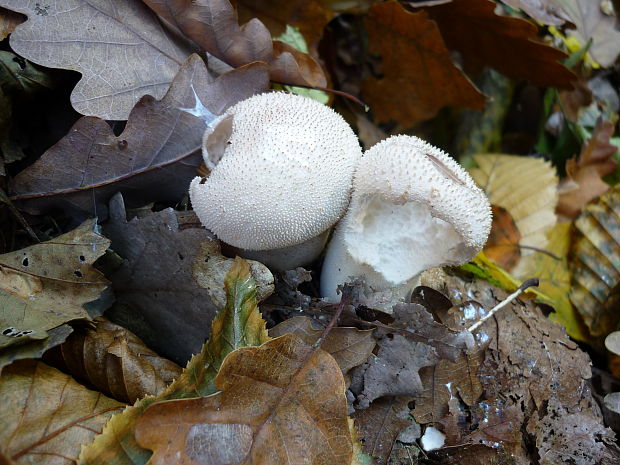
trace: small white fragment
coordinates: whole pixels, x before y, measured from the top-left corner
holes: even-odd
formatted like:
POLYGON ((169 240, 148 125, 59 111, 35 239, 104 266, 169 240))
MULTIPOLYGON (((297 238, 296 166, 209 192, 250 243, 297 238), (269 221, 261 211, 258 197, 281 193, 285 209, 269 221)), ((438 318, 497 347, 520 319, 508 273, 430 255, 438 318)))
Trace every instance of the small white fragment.
POLYGON ((445 442, 445 435, 435 427, 429 426, 431 427, 427 427, 424 434, 420 440, 422 448, 427 452, 441 448, 445 442))

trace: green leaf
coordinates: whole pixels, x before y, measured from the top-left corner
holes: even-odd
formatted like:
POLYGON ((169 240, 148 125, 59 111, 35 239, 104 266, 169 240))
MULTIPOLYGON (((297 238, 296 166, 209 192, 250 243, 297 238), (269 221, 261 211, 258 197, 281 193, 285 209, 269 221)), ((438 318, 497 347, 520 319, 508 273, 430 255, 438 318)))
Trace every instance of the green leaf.
POLYGON ((239 348, 251 346, 258 346, 270 339, 267 333, 265 322, 262 318, 257 306, 255 280, 251 277, 249 265, 245 260, 237 258, 225 279, 227 298, 226 306, 216 317, 212 323, 211 337, 199 354, 194 355, 179 378, 174 382, 159 396, 142 399, 119 415, 115 416, 106 426, 103 433, 92 443, 85 447, 80 458, 81 464, 122 465, 143 465, 150 459, 151 452, 140 447, 136 442, 134 435, 134 426, 137 419, 148 406, 157 401, 210 395, 217 391, 214 380, 225 357, 231 352, 239 348))

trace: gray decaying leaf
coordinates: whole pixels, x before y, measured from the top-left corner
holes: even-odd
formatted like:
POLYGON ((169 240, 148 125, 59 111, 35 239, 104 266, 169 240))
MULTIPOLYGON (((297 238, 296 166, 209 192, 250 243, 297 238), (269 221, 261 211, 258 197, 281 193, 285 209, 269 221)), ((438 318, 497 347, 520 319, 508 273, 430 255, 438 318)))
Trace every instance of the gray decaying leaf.
POLYGON ((67 0, 60 2, 41 2, 33 0, 0 0, 0 5, 28 16, 28 20, 17 27, 11 35, 10 44, 14 51, 36 63, 49 67, 76 70, 84 75, 71 94, 71 102, 79 113, 114 120, 125 120, 134 104, 147 93, 159 99, 164 95, 178 70, 190 53, 188 47, 177 43, 173 34, 168 33, 151 11, 141 1, 113 0, 67 0))
POLYGON ((133 108, 124 131, 117 138, 105 120, 86 116, 79 120, 65 137, 43 155, 39 160, 16 176, 11 185, 13 200, 23 200, 24 209, 36 215, 52 208, 60 208, 78 217, 97 216, 103 220, 107 215, 107 202, 115 192, 123 192, 130 207, 157 201, 177 202, 186 191, 201 160, 200 146, 205 127, 204 122, 179 108, 195 108, 197 95, 213 114, 219 114, 233 104, 267 88, 268 74, 265 64, 254 63, 225 74, 214 80, 210 78, 203 62, 198 55, 192 55, 176 76, 169 91, 160 102, 146 95, 133 108))
POLYGON ((116 195, 110 203, 110 220, 104 227, 104 234, 112 240, 111 248, 124 259, 122 266, 110 276, 117 299, 117 303, 109 315, 111 319, 134 332, 149 346, 162 355, 182 365, 195 353, 199 351, 209 334, 210 323, 218 308, 210 299, 208 290, 198 286, 193 277, 192 270, 201 244, 206 241, 215 241, 214 236, 204 228, 191 228, 180 230, 175 210, 167 209, 139 219, 126 220, 122 196, 116 195))
POLYGON ((353 370, 351 376, 351 390, 357 397, 357 408, 363 409, 368 407, 372 401, 384 396, 416 396, 424 390, 418 371, 423 367, 431 366, 440 361, 435 349, 423 343, 413 341, 397 333, 387 333, 383 338, 378 340, 379 349, 377 355, 370 358, 367 363, 353 370))
POLYGON ((412 424, 406 419, 409 414, 408 404, 412 398, 402 397, 389 397, 375 401, 367 410, 358 411, 353 416, 358 432, 358 439, 362 442, 364 452, 372 456, 378 465, 386 464, 399 433, 412 424))

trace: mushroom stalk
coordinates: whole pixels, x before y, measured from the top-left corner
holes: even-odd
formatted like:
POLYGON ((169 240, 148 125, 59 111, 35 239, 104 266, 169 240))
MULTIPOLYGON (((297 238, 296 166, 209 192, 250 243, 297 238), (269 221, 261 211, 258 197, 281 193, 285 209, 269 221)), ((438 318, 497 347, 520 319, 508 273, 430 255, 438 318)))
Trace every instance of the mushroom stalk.
POLYGON ((491 223, 490 205, 485 195, 462 168, 444 152, 415 137, 407 136, 395 136, 380 142, 365 153, 355 174, 352 199, 346 214, 337 227, 326 253, 321 276, 321 293, 330 300, 338 300, 337 286, 361 276, 371 288, 377 291, 392 290, 396 298, 407 298, 421 272, 430 268, 447 265, 459 265, 469 260, 481 250, 489 234, 491 223))

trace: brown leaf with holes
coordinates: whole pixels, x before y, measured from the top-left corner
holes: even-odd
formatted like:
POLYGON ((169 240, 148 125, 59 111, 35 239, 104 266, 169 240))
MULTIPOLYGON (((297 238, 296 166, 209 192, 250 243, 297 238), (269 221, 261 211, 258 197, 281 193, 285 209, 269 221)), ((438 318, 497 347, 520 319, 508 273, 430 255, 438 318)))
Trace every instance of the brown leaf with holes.
POLYGON ((485 103, 485 98, 472 83, 453 62, 436 23, 430 19, 426 12, 409 13, 399 2, 385 2, 371 7, 365 21, 369 36, 369 46, 371 53, 380 54, 382 58, 383 69, 381 78, 365 78, 362 85, 362 97, 370 106, 377 120, 383 122, 394 120, 406 126, 431 118, 444 106, 451 105, 482 109, 485 103))
POLYGON ((544 44, 538 37, 537 27, 532 23, 523 19, 495 14, 497 3, 491 0, 453 0, 452 2, 431 7, 425 9, 433 20, 437 22, 444 40, 449 49, 459 51, 463 56, 464 66, 467 71, 480 69, 485 66, 490 66, 510 77, 529 80, 538 86, 570 89, 577 76, 558 61, 567 57, 564 52, 544 44))
MULTIPOLYGON (((376 344, 373 334, 373 330, 361 330, 350 327, 335 327, 328 335, 321 345, 322 349, 329 353, 336 360, 344 375, 352 368, 365 362, 371 354, 376 344)), ((321 337, 323 330, 319 328, 315 328, 312 323, 313 320, 307 317, 293 317, 282 322, 269 330, 269 335, 274 338, 291 332, 309 345, 313 344, 321 337)))
MULTIPOLYGON (((75 464, 82 445, 91 441, 100 431, 112 414, 120 412, 125 405, 79 384, 69 376, 53 368, 34 360, 23 360, 12 364, 4 370, 0 379, 0 447, 5 456, 11 458, 16 465, 38 464, 43 465, 68 465, 75 464)), ((3 457, 0 453, 0 464, 3 457)))
POLYGON ((216 384, 222 392, 206 397, 162 402, 149 406, 136 423, 136 439, 141 446, 154 450, 150 465, 174 464, 179 465, 240 463, 256 465, 272 465, 306 463, 330 465, 350 465, 352 456, 352 442, 349 430, 344 380, 339 367, 332 357, 322 350, 309 347, 297 337, 289 334, 269 341, 260 346, 238 349, 227 356, 216 378, 216 384))
POLYGON ((362 442, 364 452, 373 457, 377 465, 387 464, 395 441, 401 431, 412 424, 406 419, 409 414, 408 404, 412 398, 404 397, 387 397, 374 401, 367 410, 358 410, 352 415, 358 430, 358 438, 362 442))
POLYGON ((62 344, 46 355, 46 360, 55 365, 52 361, 56 356, 60 367, 72 374, 76 379, 94 386, 100 391, 111 397, 124 402, 133 403, 146 395, 156 395, 181 374, 181 367, 150 350, 137 336, 128 330, 101 317, 95 320, 95 328, 90 328, 75 332, 62 344))
POLYGON ((614 124, 609 121, 599 120, 596 125, 591 138, 584 145, 579 156, 573 158, 566 163, 567 178, 560 183, 560 196, 557 208, 557 213, 571 219, 576 218, 582 210, 590 201, 606 192, 611 187, 602 180, 603 177, 614 172, 617 166, 616 161, 611 157, 617 152, 618 147, 610 143, 610 139, 614 132, 614 124))
POLYGON ((253 18, 242 26, 239 26, 236 12, 228 0, 145 0, 146 4, 167 23, 172 25, 208 52, 233 67, 239 67, 259 60, 269 64, 271 79, 282 83, 315 87, 326 85, 326 80, 320 65, 310 56, 279 42, 273 42, 269 31, 260 20, 253 18))
POLYGON ((493 220, 490 234, 485 245, 484 250, 485 255, 494 261, 505 270, 510 271, 519 262, 521 255, 519 245, 521 239, 521 235, 511 214, 504 208, 492 204, 492 210, 493 220))

